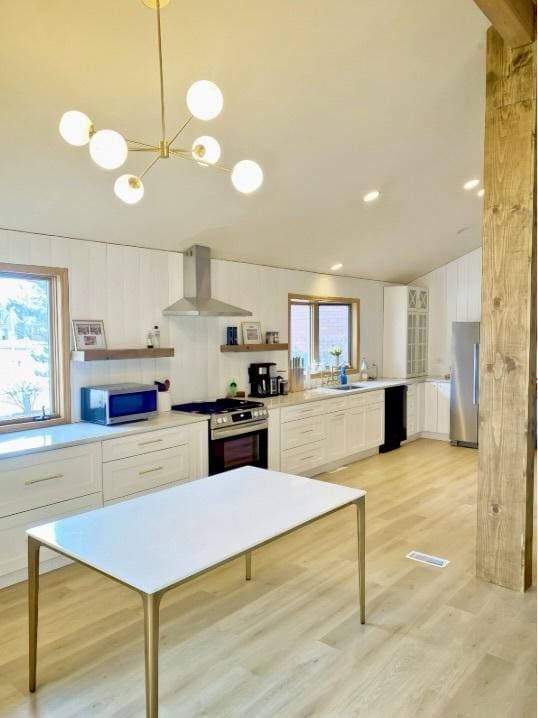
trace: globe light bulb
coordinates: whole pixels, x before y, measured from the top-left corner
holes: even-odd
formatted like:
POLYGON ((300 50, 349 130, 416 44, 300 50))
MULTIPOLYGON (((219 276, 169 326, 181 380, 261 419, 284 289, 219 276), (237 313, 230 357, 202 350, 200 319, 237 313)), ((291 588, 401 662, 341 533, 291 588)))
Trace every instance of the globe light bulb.
POLYGON ((118 177, 114 185, 114 191, 117 197, 127 204, 134 204, 140 201, 144 195, 144 187, 141 179, 133 175, 125 174, 118 177))
POLYGON ((187 93, 186 98, 186 103, 191 114, 198 119, 206 121, 213 119, 219 115, 223 106, 223 96, 217 85, 212 82, 205 80, 201 80, 192 84, 187 93))
POLYGON ((83 112, 71 110, 64 113, 60 119, 59 130, 61 136, 66 142, 74 146, 82 146, 86 144, 90 141, 90 134, 92 126, 91 120, 83 112))
POLYGON ((192 155, 194 159, 198 160, 198 163, 203 166, 215 164, 220 159, 221 151, 220 145, 216 139, 210 136, 200 136, 192 143, 192 155))
POLYGON ((122 136, 116 131, 106 129, 100 130, 93 135, 90 141, 89 148, 90 156, 96 164, 104 169, 115 169, 121 166, 125 162, 128 152, 127 144, 122 136))
POLYGON ((242 160, 236 164, 233 168, 231 176, 231 181, 237 191, 246 194, 252 193, 260 187, 263 181, 263 172, 261 168, 256 162, 249 160, 242 160))

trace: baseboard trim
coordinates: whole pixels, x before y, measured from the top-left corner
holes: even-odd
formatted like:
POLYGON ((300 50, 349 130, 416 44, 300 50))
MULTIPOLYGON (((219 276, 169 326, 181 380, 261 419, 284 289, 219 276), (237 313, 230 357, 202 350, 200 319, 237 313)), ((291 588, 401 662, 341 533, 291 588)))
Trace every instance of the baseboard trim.
POLYGON ((448 442, 450 441, 449 434, 430 432, 421 432, 420 435, 421 438, 431 439, 436 440, 448 442))
POLYGON ((311 478, 320 474, 332 471, 345 465, 351 463, 365 459, 378 454, 380 449, 377 447, 347 456, 335 461, 328 463, 316 468, 309 472, 305 472, 303 475, 311 478))

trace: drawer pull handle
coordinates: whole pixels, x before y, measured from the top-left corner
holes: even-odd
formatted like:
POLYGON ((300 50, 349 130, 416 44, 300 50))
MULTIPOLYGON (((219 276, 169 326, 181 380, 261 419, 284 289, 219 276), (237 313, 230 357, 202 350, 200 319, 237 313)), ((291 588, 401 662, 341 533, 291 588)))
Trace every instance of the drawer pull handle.
POLYGON ((309 456, 303 457, 302 458, 303 461, 307 461, 307 460, 315 458, 314 454, 309 456))
POLYGON ((29 480, 25 481, 25 485, 27 485, 27 486, 55 479, 63 478, 64 474, 56 474, 54 475, 53 475, 41 478, 29 480))
POLYGON ((138 446, 140 447, 153 444, 162 442, 163 440, 162 438, 158 438, 158 439, 151 440, 140 442, 139 442, 138 446))
POLYGON ((163 466, 159 466, 154 468, 141 471, 139 471, 139 475, 141 476, 147 474, 163 470, 163 466))
POLYGON ((308 429, 306 429, 301 431, 301 434, 305 434, 313 432, 315 430, 312 428, 308 429))

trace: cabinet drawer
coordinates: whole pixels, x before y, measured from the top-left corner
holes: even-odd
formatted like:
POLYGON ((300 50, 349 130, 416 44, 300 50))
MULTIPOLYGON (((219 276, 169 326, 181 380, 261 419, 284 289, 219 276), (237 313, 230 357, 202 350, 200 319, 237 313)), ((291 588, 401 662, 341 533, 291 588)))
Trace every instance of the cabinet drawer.
POLYGON ((342 398, 331 399, 324 402, 324 408, 323 414, 326 414, 345 410, 348 406, 347 397, 340 397, 342 398))
POLYGON ((101 491, 101 443, 95 443, 38 453, 0 461, 0 516, 7 516, 60 502, 101 491))
MULTIPOLYGON (((107 506, 119 503, 125 501, 133 499, 153 493, 171 488, 178 485, 185 483, 185 480, 182 480, 170 483, 169 483, 162 486, 158 486, 141 491, 125 496, 117 498, 104 501, 104 505, 107 506)), ((188 481, 195 480, 190 478, 189 477, 188 481)))
POLYGON ((281 409, 281 422, 284 423, 294 421, 305 418, 322 415, 326 412, 326 401, 321 400, 321 401, 312 402, 290 407, 285 407, 281 409))
POLYGON ((128 457, 139 455, 188 443, 189 439, 188 426, 182 427, 175 427, 142 433, 140 434, 107 440, 103 442, 103 462, 107 462, 128 457))
POLYGON ((160 486, 189 479, 189 451, 188 446, 179 446, 150 453, 146 455, 131 457, 107 463, 103 467, 103 497, 105 501, 126 496, 160 486))
POLYGON ((320 416, 287 423, 282 426, 282 440, 281 445, 283 450, 287 450, 317 441, 323 439, 325 435, 325 426, 324 417, 320 416))
MULTIPOLYGON (((91 495, 20 513, 0 519, 0 575, 8 574, 26 567, 27 563, 27 543, 26 530, 32 527, 96 508, 102 507, 102 493, 96 493, 91 495)), ((60 555, 43 547, 40 551, 40 561, 44 561, 60 555)))
POLYGON ((300 475, 326 463, 326 442, 324 441, 297 448, 287 450, 282 452, 281 468, 282 472, 300 475))
POLYGON ((364 406, 368 406, 379 403, 384 403, 384 390, 376 390, 374 391, 370 391, 360 394, 347 397, 349 404, 348 403, 349 408, 354 408, 364 406))

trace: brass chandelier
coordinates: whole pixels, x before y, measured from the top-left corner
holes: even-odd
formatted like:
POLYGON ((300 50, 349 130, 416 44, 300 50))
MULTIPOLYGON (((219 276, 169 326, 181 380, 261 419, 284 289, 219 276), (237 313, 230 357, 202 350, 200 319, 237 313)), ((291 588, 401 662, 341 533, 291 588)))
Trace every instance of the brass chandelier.
POLYGON ((217 85, 207 80, 200 80, 191 85, 186 96, 186 102, 190 115, 169 140, 166 136, 164 84, 162 49, 161 8, 167 5, 170 0, 141 0, 148 8, 156 9, 160 89, 161 138, 156 145, 125 138, 119 133, 110 129, 96 129, 89 117, 80 111, 72 110, 64 113, 59 124, 59 131, 64 140, 74 146, 89 145, 90 156, 97 165, 106 170, 117 169, 125 163, 129 152, 151 153, 155 155, 139 174, 123 174, 115 180, 114 191, 118 198, 128 204, 134 204, 141 200, 144 194, 142 179, 160 159, 178 158, 194 161, 205 167, 211 167, 231 173, 232 184, 241 193, 249 194, 258 189, 263 181, 263 169, 255 162, 249 159, 240 161, 231 169, 219 164, 221 149, 217 140, 210 135, 203 135, 194 140, 190 149, 173 146, 180 135, 194 118, 204 121, 212 120, 220 114, 223 104, 223 96, 217 85))

